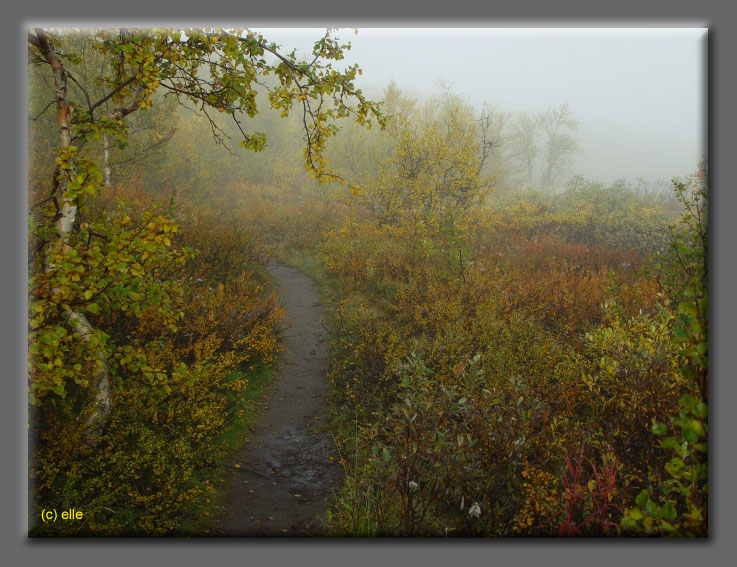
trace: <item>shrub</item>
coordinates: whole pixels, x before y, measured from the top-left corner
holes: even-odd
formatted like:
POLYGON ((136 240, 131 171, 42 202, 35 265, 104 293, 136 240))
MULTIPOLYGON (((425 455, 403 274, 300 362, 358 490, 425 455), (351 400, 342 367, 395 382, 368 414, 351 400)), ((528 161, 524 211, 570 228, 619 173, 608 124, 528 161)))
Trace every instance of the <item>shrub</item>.
MULTIPOLYGON (((223 239, 236 234, 226 225, 206 239, 203 234, 185 237, 192 244, 200 243, 202 256, 225 258, 232 268, 224 271, 222 263, 198 264, 198 279, 187 275, 187 266, 166 259, 194 259, 172 250, 178 229, 172 217, 152 218, 142 193, 128 193, 130 204, 120 203, 117 215, 127 215, 125 240, 139 257, 126 260, 127 272, 136 272, 136 260, 146 267, 144 275, 114 279, 95 296, 85 297, 85 282, 101 269, 88 260, 97 256, 80 256, 80 264, 86 267, 68 288, 84 301, 96 301, 102 308, 91 312, 92 321, 105 340, 106 356, 112 375, 113 403, 106 427, 93 450, 84 450, 85 420, 92 394, 80 382, 83 373, 75 369, 74 360, 64 358, 61 365, 46 367, 31 357, 32 381, 43 385, 41 372, 51 372, 51 380, 61 385, 64 369, 74 371, 78 381, 61 392, 48 392, 42 405, 32 408, 30 430, 32 441, 30 464, 32 525, 40 508, 76 508, 84 513, 83 523, 36 524, 30 534, 34 536, 149 536, 175 533, 195 503, 206 502, 213 494, 212 473, 223 455, 224 443, 217 437, 225 425, 241 418, 234 412, 248 385, 248 373, 273 361, 278 348, 274 328, 282 313, 275 300, 250 272, 233 273, 233 267, 245 262, 258 268, 259 252, 244 253, 252 240, 244 235, 237 246, 223 247, 223 239), (127 284, 127 296, 120 291, 127 284)), ((56 348, 40 331, 55 332, 61 345, 69 335, 40 324, 38 334, 31 334, 31 353, 46 356, 45 347, 56 348)), ((126 253, 126 246, 115 246, 117 254, 126 253)), ((98 246, 114 245, 104 240, 98 246)))

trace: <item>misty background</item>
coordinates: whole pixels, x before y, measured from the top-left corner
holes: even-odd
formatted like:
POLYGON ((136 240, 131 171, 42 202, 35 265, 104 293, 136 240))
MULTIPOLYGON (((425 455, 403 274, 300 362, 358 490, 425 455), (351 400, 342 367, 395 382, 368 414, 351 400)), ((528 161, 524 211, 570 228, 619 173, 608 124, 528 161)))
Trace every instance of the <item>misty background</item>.
MULTIPOLYGON (((582 151, 573 164, 571 172, 608 185, 617 179, 656 181, 685 176, 695 171, 699 160, 707 154, 706 131, 706 30, 700 28, 534 29, 361 28, 336 30, 332 35, 352 44, 344 64, 358 63, 364 72, 356 84, 371 96, 378 97, 392 80, 402 92, 422 99, 436 93, 443 82, 479 110, 485 103, 500 112, 537 114, 567 104, 578 125, 574 135, 582 151)), ((325 32, 320 28, 256 28, 265 38, 308 58, 315 40, 325 32)))
POLYGON ((207 534, 240 536, 257 525, 278 527, 274 535, 302 534, 293 519, 306 500, 324 503, 320 526, 329 536, 706 536, 708 524, 707 464, 708 318, 705 29, 375 29, 338 31, 254 28, 238 41, 232 29, 33 29, 28 35, 28 265, 29 519, 67 499, 101 511, 82 524, 32 524, 30 537, 207 534), (278 435, 281 472, 271 465, 277 446, 246 433, 275 394, 268 386, 279 353, 282 305, 322 305, 324 313, 295 310, 284 321, 302 320, 306 340, 331 344, 319 374, 305 367, 326 396, 309 414, 283 414, 250 430, 274 431, 275 422, 290 426, 278 435), (336 446, 335 466, 346 473, 321 494, 305 492, 294 453, 295 423, 332 435, 314 447, 336 446), (254 511, 233 463, 240 459, 279 477, 289 489, 267 494, 254 511), (660 450, 669 427, 690 448, 688 463, 660 450), (654 491, 688 475, 692 487, 664 502, 654 491), (292 280, 289 303, 278 278, 298 276, 287 265, 306 275, 292 280), (280 527, 272 511, 293 518, 280 527), (325 295, 316 304, 311 279, 325 295), (307 337, 321 325, 331 334, 307 337))

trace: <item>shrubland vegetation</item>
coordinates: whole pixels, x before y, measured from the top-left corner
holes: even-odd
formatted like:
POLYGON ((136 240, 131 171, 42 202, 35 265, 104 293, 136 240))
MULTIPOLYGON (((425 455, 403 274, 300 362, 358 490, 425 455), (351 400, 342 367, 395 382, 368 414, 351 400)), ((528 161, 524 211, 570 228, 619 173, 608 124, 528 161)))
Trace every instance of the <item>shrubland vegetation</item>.
MULTIPOLYGON (((513 191, 485 173, 485 133, 461 99, 445 94, 430 101, 406 121, 391 121, 378 145, 389 155, 364 174, 361 195, 349 199, 349 214, 317 243, 315 253, 338 294, 332 380, 343 432, 346 485, 329 517, 330 525, 345 535, 502 536, 559 535, 706 535, 706 182, 704 169, 666 194, 651 194, 620 181, 609 188, 575 177, 556 192, 513 191)), ((410 104, 388 90, 384 111, 403 118, 410 104)))
MULTIPOLYGON (((268 252, 240 208, 230 207, 229 198, 237 189, 237 154, 265 149, 264 121, 251 120, 265 105, 272 119, 288 116, 295 103, 300 108, 304 153, 296 158, 316 177, 334 180, 322 156, 326 140, 334 134, 333 118, 350 118, 366 126, 377 117, 377 107, 351 84, 359 69, 334 70, 328 62, 341 60, 344 47, 327 35, 316 43, 311 63, 303 63, 256 34, 236 31, 118 30, 86 35, 33 30, 29 32, 29 358, 30 516, 34 535, 156 535, 180 533, 198 510, 201 523, 215 503, 220 459, 236 443, 233 431, 247 423, 248 379, 261 379, 278 351, 275 326, 282 312, 266 289, 268 252), (84 523, 38 523, 40 509, 65 508, 69 503, 84 511, 84 523), (233 148, 226 158, 213 151, 213 141, 233 148), (229 125, 213 116, 230 117, 229 125), (200 151, 207 146, 212 162, 200 151), (225 128, 238 133, 232 141, 225 128)), ((295 132, 281 131, 289 139, 295 132)))
MULTIPOLYGON (((301 116, 281 116, 307 92, 294 86, 302 67, 283 63, 248 88, 219 69, 215 58, 208 92, 174 85, 165 98, 158 87, 174 74, 159 55, 175 44, 191 66, 216 52, 259 71, 258 40, 241 53, 229 38, 178 37, 163 33, 93 42, 90 36, 53 39, 71 74, 90 91, 122 82, 126 65, 144 65, 141 94, 130 84, 121 97, 140 96, 150 110, 132 114, 124 125, 84 115, 81 102, 72 127, 90 139, 78 149, 58 145, 58 121, 49 113, 31 121, 29 363, 31 414, 33 507, 78 502, 91 512, 81 534, 177 534, 185 509, 206 511, 217 490, 212 473, 227 448, 222 432, 241 420, 249 378, 273 361, 278 348, 274 331, 279 315, 264 267, 272 253, 320 278, 332 306, 331 413, 345 478, 324 521, 331 534, 342 536, 705 536, 707 532, 707 165, 669 189, 622 181, 607 186, 570 174, 576 152, 574 112, 565 105, 536 116, 487 107, 479 111, 447 87, 425 100, 414 100, 389 84, 380 109, 354 92, 351 72, 313 83, 311 94, 327 96, 327 114, 304 132, 301 116), (94 420, 101 365, 108 369, 112 403, 102 426, 94 420), (57 228, 62 205, 75 198, 79 206, 72 237, 57 228), (194 92, 195 113, 171 102, 185 89, 194 92), (345 114, 355 118, 338 133, 326 125, 345 114), (358 101, 355 111, 345 110, 338 86, 358 101), (91 332, 81 333, 74 314, 83 314, 91 332), (369 116, 386 127, 365 129, 369 116), (260 153, 244 155, 238 140, 260 153)), ((54 95, 46 64, 30 67, 29 113, 35 117, 54 95)), ((325 59, 340 59, 338 45, 329 42, 315 47, 325 59)), ((57 526, 38 526, 38 534, 59 535, 57 526)))

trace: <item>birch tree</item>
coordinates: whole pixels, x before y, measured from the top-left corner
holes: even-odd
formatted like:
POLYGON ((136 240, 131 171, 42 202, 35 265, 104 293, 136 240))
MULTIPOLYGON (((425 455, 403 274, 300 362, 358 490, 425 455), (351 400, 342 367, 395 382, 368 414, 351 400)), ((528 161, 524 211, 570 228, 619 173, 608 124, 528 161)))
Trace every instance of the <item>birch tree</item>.
POLYGON ((90 323, 90 317, 100 318, 104 312, 119 310, 136 312, 139 303, 157 304, 169 325, 176 327, 178 314, 170 312, 168 295, 173 289, 156 276, 161 265, 186 259, 187 252, 171 250, 170 238, 177 229, 172 220, 153 210, 144 215, 144 225, 132 227, 130 218, 122 213, 97 221, 85 216, 88 205, 109 181, 109 162, 104 163, 105 183, 98 164, 91 159, 90 142, 101 141, 106 156, 112 143, 124 143, 129 133, 127 116, 152 108, 157 91, 207 116, 216 141, 228 136, 216 123, 213 113, 227 113, 240 133, 240 147, 259 152, 267 142, 265 132, 247 132, 246 119, 260 112, 255 100, 259 88, 267 90, 269 104, 285 117, 297 107, 302 117, 304 167, 320 181, 345 181, 340 174, 329 169, 323 155, 326 141, 339 130, 334 120, 346 117, 365 127, 383 121, 377 104, 366 99, 353 82, 360 71, 357 64, 338 71, 331 62, 340 61, 351 44, 341 44, 328 33, 315 42, 311 60, 304 61, 250 30, 200 30, 196 29, 106 30, 96 33, 91 47, 108 63, 94 80, 104 93, 92 92, 67 68, 81 56, 64 51, 64 31, 37 29, 28 31, 29 64, 45 66, 53 80, 58 141, 55 145, 55 169, 40 222, 31 221, 31 230, 39 246, 31 252, 29 356, 30 403, 41 404, 48 395, 65 396, 73 384, 90 392, 84 418, 85 440, 93 449, 104 428, 112 405, 111 355, 122 370, 147 372, 145 356, 109 344, 108 336, 90 323))

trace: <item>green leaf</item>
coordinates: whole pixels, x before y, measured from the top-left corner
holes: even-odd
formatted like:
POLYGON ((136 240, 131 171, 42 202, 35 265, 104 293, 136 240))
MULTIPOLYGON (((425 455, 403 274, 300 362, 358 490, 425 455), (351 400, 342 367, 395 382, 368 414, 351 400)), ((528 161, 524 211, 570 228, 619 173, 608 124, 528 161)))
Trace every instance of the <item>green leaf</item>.
POLYGON ((666 520, 671 521, 676 518, 676 512, 675 508, 671 502, 666 502, 662 507, 661 511, 662 513, 662 517, 666 520))
POLYGON ((688 409, 696 407, 698 403, 698 400, 691 396, 687 394, 679 398, 678 402, 680 406, 688 409))
POLYGON ((647 503, 646 508, 648 512, 651 517, 656 518, 660 517, 661 512, 660 508, 656 503, 651 500, 650 499, 647 503))
POLYGON ((688 427, 695 432, 695 434, 699 436, 704 436, 705 432, 702 422, 696 419, 692 419, 689 423, 688 427))
POLYGON ((655 423, 652 427, 652 433, 655 435, 660 436, 665 435, 667 431, 667 426, 666 428, 665 424, 659 423, 655 423))
POLYGON ((708 413, 708 409, 706 404, 702 402, 699 402, 694 409, 694 415, 697 417, 706 417, 708 413))
POLYGON ((694 430, 689 425, 684 429, 683 433, 684 439, 690 444, 695 444, 698 440, 698 436, 694 430))
POLYGON ((698 317, 697 316, 697 311, 696 307, 694 303, 690 301, 684 302, 679 303, 677 309, 679 313, 686 314, 694 318, 698 317))
POLYGON ((660 525, 661 529, 669 533, 672 533, 676 531, 675 526, 674 528, 671 524, 664 520, 661 520, 660 525))
POLYGON ((648 491, 641 491, 638 495, 635 500, 638 505, 639 506, 644 508, 647 504, 649 501, 649 496, 647 492, 648 491))
POLYGON ((687 339, 689 335, 688 336, 688 332, 681 327, 679 326, 678 326, 674 328, 673 332, 676 338, 681 339, 687 339))
POLYGON ((682 476, 685 469, 685 465, 682 460, 678 458, 674 458, 665 465, 666 470, 671 476, 675 478, 679 478, 682 476))
POLYGON ((662 440, 661 439, 660 446, 663 448, 673 448, 678 447, 681 445, 675 437, 669 437, 662 440))

